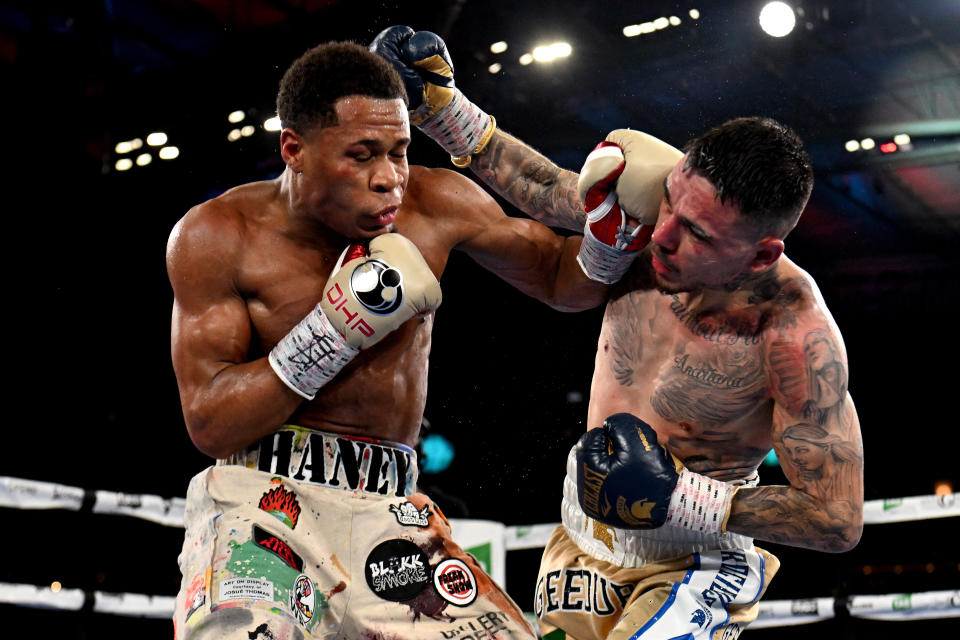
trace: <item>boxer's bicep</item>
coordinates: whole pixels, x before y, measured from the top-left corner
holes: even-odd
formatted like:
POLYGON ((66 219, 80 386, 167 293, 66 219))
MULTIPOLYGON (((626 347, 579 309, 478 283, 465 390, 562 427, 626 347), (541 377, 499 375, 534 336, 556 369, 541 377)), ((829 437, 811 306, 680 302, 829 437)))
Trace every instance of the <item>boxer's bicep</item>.
POLYGON ((735 499, 728 527, 736 531, 779 543, 828 551, 845 551, 856 545, 862 531, 863 481, 863 456, 859 425, 853 402, 846 390, 846 362, 839 336, 828 328, 806 328, 777 334, 768 344, 766 353, 771 397, 773 401, 772 436, 775 452, 790 486, 763 486, 740 490, 735 499), (843 391, 825 403, 818 383, 823 371, 831 371, 834 384, 843 391))
POLYGON ((203 224, 186 219, 177 224, 168 246, 167 259, 168 273, 174 293, 174 300, 171 325, 171 351, 174 368, 185 406, 189 406, 187 400, 208 387, 219 372, 230 365, 242 362, 247 355, 251 338, 250 319, 246 304, 235 288, 235 261, 231 259, 230 248, 216 238, 225 235, 203 224))
POLYGON ((848 510, 855 521, 859 519, 862 506, 862 477, 863 459, 860 427, 855 407, 848 391, 848 369, 845 350, 839 334, 826 322, 779 332, 768 345, 766 357, 769 374, 769 385, 774 404, 772 432, 774 447, 783 469, 792 486, 841 510, 848 510))

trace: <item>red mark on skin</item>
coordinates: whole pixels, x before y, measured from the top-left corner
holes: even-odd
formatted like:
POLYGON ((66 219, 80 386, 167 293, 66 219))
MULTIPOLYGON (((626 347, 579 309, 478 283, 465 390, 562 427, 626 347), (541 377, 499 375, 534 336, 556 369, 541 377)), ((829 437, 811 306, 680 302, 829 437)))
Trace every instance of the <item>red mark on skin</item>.
POLYGON ((692 428, 690 424, 686 422, 680 422, 679 425, 684 431, 689 432, 692 428))

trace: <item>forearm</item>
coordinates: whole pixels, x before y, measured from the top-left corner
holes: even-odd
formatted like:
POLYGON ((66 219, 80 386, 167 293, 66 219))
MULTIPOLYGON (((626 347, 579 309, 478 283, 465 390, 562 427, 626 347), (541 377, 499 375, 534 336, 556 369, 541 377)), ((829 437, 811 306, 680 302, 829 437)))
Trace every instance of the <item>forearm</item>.
POLYGON ((582 232, 586 218, 577 190, 577 174, 560 168, 545 157, 512 136, 498 129, 483 152, 473 156, 470 167, 477 176, 513 205, 531 217, 549 226, 582 232))
POLYGON ((551 307, 560 311, 575 312, 594 308, 606 302, 609 290, 609 285, 591 279, 586 276, 577 261, 577 257, 582 239, 579 235, 565 239, 562 254, 557 268, 555 284, 552 299, 549 303, 551 307))
POLYGON ((763 486, 739 489, 732 502, 727 530, 776 543, 828 552, 841 552, 851 550, 859 541, 862 530, 862 505, 847 501, 818 499, 798 489, 786 486, 763 486))
POLYGON ((215 458, 222 458, 246 447, 274 431, 285 422, 304 400, 284 384, 271 368, 265 357, 251 362, 228 366, 220 371, 206 384, 201 387, 183 392, 181 396, 187 428, 192 441, 202 452, 215 458))

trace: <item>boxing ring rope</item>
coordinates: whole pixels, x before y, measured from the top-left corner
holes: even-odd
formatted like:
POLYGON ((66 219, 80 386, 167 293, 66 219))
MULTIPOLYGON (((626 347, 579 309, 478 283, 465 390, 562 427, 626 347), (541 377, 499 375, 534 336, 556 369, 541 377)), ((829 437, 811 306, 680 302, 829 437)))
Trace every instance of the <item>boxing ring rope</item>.
MULTIPOLYGON (((855 595, 842 598, 823 597, 788 600, 761 601, 758 619, 749 628, 760 628, 804 624, 830 619, 840 613, 851 617, 878 620, 911 620, 960 617, 960 589, 951 590, 879 595, 855 595)), ((85 489, 53 483, 0 476, 0 507, 20 509, 61 509, 135 517, 171 527, 183 527, 185 499, 85 489)), ((0 603, 39 608, 71 610, 85 609, 100 613, 151 618, 171 618, 175 597, 65 589, 55 592, 48 586, 0 583, 0 603)), ((495 580, 505 583, 505 551, 543 547, 557 523, 510 527, 494 521, 451 519, 454 537, 469 552, 477 544, 486 545, 492 567, 488 568, 495 580)), ((942 496, 930 495, 866 501, 864 505, 864 524, 880 524, 960 516, 960 492, 942 496)))

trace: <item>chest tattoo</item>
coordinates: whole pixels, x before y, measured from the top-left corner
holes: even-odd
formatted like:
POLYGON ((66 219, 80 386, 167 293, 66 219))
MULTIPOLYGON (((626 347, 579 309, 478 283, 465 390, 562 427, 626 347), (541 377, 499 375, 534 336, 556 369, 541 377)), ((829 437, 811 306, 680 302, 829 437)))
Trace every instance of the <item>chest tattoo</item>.
POLYGON ((695 336, 707 341, 722 345, 735 345, 739 344, 753 346, 760 344, 762 338, 756 317, 746 317, 740 318, 733 316, 727 317, 721 320, 709 317, 704 318, 690 311, 677 295, 672 294, 670 304, 670 310, 679 321, 695 336))
POLYGON ((615 378, 621 386, 632 386, 638 368, 643 358, 643 346, 642 333, 643 317, 650 316, 647 329, 652 333, 653 319, 650 311, 644 311, 634 295, 625 295, 608 307, 607 323, 610 328, 606 347, 612 352, 611 367, 615 378))
POLYGON ((671 363, 662 367, 651 396, 651 407, 664 419, 675 424, 686 423, 708 428, 722 427, 745 415, 767 396, 762 358, 758 350, 739 347, 712 348, 701 354, 693 348, 690 352, 683 348, 676 352, 671 363))

